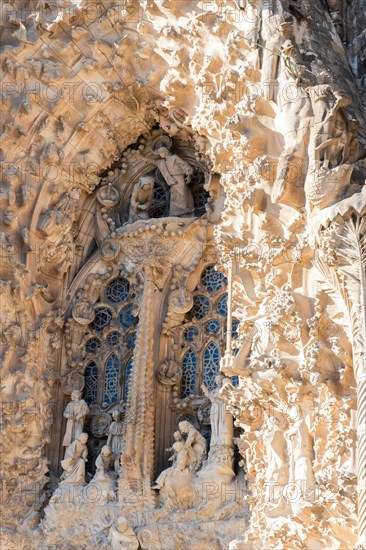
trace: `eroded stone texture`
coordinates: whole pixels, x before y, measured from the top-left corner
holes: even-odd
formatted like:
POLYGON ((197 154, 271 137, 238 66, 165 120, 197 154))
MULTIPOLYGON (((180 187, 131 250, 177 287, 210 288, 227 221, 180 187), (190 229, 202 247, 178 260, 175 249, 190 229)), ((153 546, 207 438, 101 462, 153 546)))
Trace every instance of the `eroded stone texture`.
POLYGON ((4 548, 197 548, 363 548, 366 543, 366 448, 365 193, 364 72, 364 1, 228 0, 219 3, 172 0, 20 1, 2 2, 1 158, 2 172, 0 248, 2 299, 2 544, 4 548), (90 411, 70 421, 62 416, 75 389, 82 393, 90 411), (75 439, 62 446, 68 422, 88 432, 88 447, 77 455, 75 439), (61 467, 74 451, 81 474, 68 484, 61 467), (220 367, 226 378, 218 390, 213 381, 220 367), (179 425, 170 461, 166 452, 179 425))

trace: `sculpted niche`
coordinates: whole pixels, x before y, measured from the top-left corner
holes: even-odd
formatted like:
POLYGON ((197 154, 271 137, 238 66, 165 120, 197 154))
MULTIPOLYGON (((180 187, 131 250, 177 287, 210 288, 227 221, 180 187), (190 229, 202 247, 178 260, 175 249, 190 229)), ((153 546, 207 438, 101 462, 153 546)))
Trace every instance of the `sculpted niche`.
POLYGON ((98 240, 106 236, 107 227, 113 232, 117 228, 126 226, 137 222, 164 217, 174 217, 191 218, 205 215, 208 204, 209 194, 206 189, 209 185, 209 176, 203 164, 194 148, 181 140, 170 137, 156 129, 152 134, 140 138, 135 147, 128 148, 123 154, 121 160, 116 162, 114 170, 109 170, 102 182, 102 186, 96 193, 98 204, 96 217, 98 222, 96 234, 98 240))

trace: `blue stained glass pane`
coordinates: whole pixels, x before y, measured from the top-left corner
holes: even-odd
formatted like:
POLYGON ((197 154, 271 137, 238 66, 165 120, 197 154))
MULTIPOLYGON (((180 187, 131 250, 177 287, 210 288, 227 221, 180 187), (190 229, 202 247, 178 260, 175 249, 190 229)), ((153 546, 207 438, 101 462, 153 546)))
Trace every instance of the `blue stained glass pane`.
POLYGON ((195 394, 196 378, 197 361, 197 357, 193 350, 189 349, 185 354, 183 359, 182 372, 181 397, 188 397, 193 394, 195 394))
POLYGON ((211 307, 210 301, 206 296, 202 295, 196 295, 194 298, 194 303, 192 307, 191 312, 192 316, 199 320, 203 319, 209 312, 211 307))
POLYGON ((106 327, 108 327, 110 322, 112 318, 112 313, 110 309, 105 307, 100 307, 95 310, 96 315, 92 324, 91 322, 90 328, 98 332, 102 332, 106 327))
POLYGON ((206 348, 204 352, 203 363, 203 381, 209 390, 213 390, 215 387, 215 377, 219 370, 220 355, 220 351, 218 347, 214 342, 210 342, 206 348))
POLYGON ((215 270, 215 265, 211 265, 206 267, 202 273, 201 277, 201 281, 202 285, 206 288, 208 292, 213 293, 220 291, 226 283, 227 279, 223 273, 219 271, 215 270))
POLYGON ((221 296, 217 303, 217 310, 220 315, 226 316, 227 314, 227 294, 223 294, 225 295, 221 296))
POLYGON ((235 376, 231 377, 231 382, 234 387, 238 387, 239 383, 239 378, 238 376, 235 376))
POLYGON ((107 341, 108 345, 112 347, 117 345, 120 341, 121 336, 120 335, 117 331, 112 331, 114 332, 109 333, 107 337, 107 341))
POLYGON ((111 303, 116 304, 120 303, 126 300, 129 295, 130 286, 128 280, 122 278, 118 278, 114 280, 107 286, 105 291, 107 300, 111 303))
POLYGON ((127 336, 127 345, 128 349, 134 349, 136 340, 136 331, 132 331, 134 332, 130 332, 127 336))
POLYGON ((153 192, 153 197, 152 201, 153 205, 155 205, 166 201, 166 192, 163 188, 161 184, 159 182, 155 182, 153 192))
POLYGON ((85 370, 84 377, 85 377, 84 396, 85 401, 89 404, 93 404, 97 402, 98 384, 98 368, 97 364, 92 360, 87 366, 85 370))
POLYGON ((98 338, 92 338, 88 340, 85 345, 85 349, 86 353, 94 353, 101 347, 101 343, 98 338))
POLYGON ((238 331, 239 323, 241 323, 237 320, 234 320, 233 318, 232 323, 232 337, 237 337, 238 335, 238 331))
POLYGON ((221 329, 221 325, 219 321, 216 319, 210 319, 205 325, 205 329, 207 333, 212 334, 217 334, 219 333, 221 329))
POLYGON ((132 357, 128 362, 125 369, 125 382, 124 395, 124 399, 126 400, 128 396, 128 390, 129 382, 132 370, 132 357))
POLYGON ((138 318, 132 315, 133 304, 131 303, 126 306, 120 311, 119 316, 119 322, 122 327, 127 330, 128 329, 133 326, 137 325, 138 321, 138 318))
POLYGON ((195 340, 194 339, 198 336, 198 331, 197 327, 193 326, 189 326, 184 332, 183 336, 186 342, 191 343, 195 340))
POLYGON ((116 355, 112 354, 106 362, 105 367, 105 378, 103 398, 103 403, 110 404, 116 403, 118 399, 118 386, 120 370, 120 364, 118 359, 116 355))

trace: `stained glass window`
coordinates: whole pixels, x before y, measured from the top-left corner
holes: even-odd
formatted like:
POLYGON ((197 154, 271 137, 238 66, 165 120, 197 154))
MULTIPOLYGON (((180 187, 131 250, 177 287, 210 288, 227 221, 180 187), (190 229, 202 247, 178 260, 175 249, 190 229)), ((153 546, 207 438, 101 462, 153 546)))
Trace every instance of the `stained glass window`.
POLYGON ((221 325, 219 321, 216 319, 212 319, 205 323, 205 329, 208 334, 217 334, 219 333, 221 329, 221 325))
POLYGON ((189 186, 193 196, 195 211, 195 216, 201 216, 205 213, 207 201, 209 197, 209 193, 205 190, 204 186, 205 182, 205 175, 203 171, 196 168, 191 176, 189 186))
POLYGON ((114 347, 115 346, 119 343, 121 339, 121 335, 116 331, 113 331, 107 335, 107 342, 110 347, 114 347))
POLYGON ((197 357, 193 350, 189 349, 185 354, 183 359, 182 374, 181 397, 188 397, 193 394, 195 394, 196 375, 197 363, 197 357))
POLYGON ((149 214, 151 218, 156 218, 165 217, 169 215, 169 188, 166 182, 158 168, 148 174, 154 177, 155 182, 153 191, 152 204, 149 214))
POLYGON ((210 311, 211 306, 210 301, 206 296, 202 295, 196 295, 194 298, 194 303, 191 310, 192 317, 194 317, 199 320, 203 319, 210 311))
POLYGON ((101 347, 101 343, 99 339, 97 338, 91 338, 86 342, 85 347, 86 354, 87 353, 94 353, 101 347))
POLYGON ((223 294, 225 295, 221 296, 217 303, 217 310, 220 315, 227 316, 227 294, 223 294))
POLYGON ((164 202, 166 198, 166 194, 164 190, 160 184, 158 183, 157 182, 154 186, 153 195, 153 203, 155 203, 164 202))
POLYGON ((93 322, 90 326, 91 329, 96 331, 100 333, 107 327, 108 327, 110 322, 112 318, 112 312, 109 308, 105 307, 100 307, 95 310, 95 318, 93 322))
POLYGON ((213 293, 220 291, 224 286, 227 281, 225 276, 222 272, 215 270, 215 266, 209 264, 204 270, 201 277, 201 281, 202 285, 206 288, 208 292, 213 293))
POLYGON ((238 376, 235 376, 231 377, 231 382, 234 387, 238 387, 239 383, 239 378, 238 376))
POLYGON ((89 404, 93 404, 97 402, 98 386, 98 367, 95 361, 90 361, 86 367, 84 375, 85 379, 84 393, 84 397, 85 401, 89 404))
POLYGON ((138 318, 132 315, 133 305, 134 304, 130 303, 121 310, 119 314, 119 322, 122 327, 126 330, 135 325, 138 323, 138 318))
POLYGON ((233 319, 232 322, 232 337, 234 337, 234 338, 238 336, 238 331, 239 323, 241 323, 237 320, 233 319))
POLYGON ((129 350, 134 349, 136 340, 136 331, 132 331, 134 332, 130 332, 127 336, 127 346, 129 350))
POLYGON ((211 390, 215 388, 215 377, 219 370, 220 355, 220 351, 218 347, 215 342, 210 342, 206 348, 204 352, 203 363, 203 380, 208 389, 211 390))
POLYGON ((184 332, 184 334, 183 336, 185 341, 189 343, 193 342, 196 337, 197 337, 199 332, 198 331, 197 327, 193 326, 189 326, 184 332))
POLYGON ((118 387, 120 372, 120 364, 117 356, 113 353, 106 362, 105 367, 105 377, 103 397, 103 403, 110 404, 116 403, 118 400, 118 387))
POLYGON ((128 280, 121 278, 117 278, 110 283, 107 287, 105 292, 107 300, 112 304, 116 304, 121 303, 126 300, 129 295, 129 288, 130 286, 128 280))

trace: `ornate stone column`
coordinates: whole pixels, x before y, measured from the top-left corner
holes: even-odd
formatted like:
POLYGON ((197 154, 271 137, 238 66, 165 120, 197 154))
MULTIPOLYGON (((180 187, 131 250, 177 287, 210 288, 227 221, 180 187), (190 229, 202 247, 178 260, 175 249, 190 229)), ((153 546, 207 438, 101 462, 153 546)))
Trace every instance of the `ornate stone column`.
POLYGON ((154 371, 153 352, 154 342, 153 338, 155 313, 154 302, 154 295, 156 288, 154 282, 154 268, 149 266, 145 265, 139 274, 141 278, 140 282, 142 294, 139 305, 140 318, 136 342, 136 350, 134 355, 131 378, 129 383, 127 407, 124 424, 123 443, 121 458, 120 481, 119 485, 120 501, 128 503, 131 496, 134 503, 141 498, 151 502, 153 498, 150 488, 152 475, 154 448, 154 371))
POLYGON ((326 229, 321 236, 321 245, 325 260, 321 260, 318 264, 325 279, 330 281, 333 288, 342 298, 349 314, 350 325, 352 333, 353 369, 357 387, 357 462, 358 484, 358 548, 362 549, 366 548, 366 304, 366 275, 365 271, 366 259, 366 221, 364 217, 356 216, 349 219, 344 219, 337 223, 333 222, 329 229, 330 239, 326 229))
POLYGON ((137 288, 136 303, 139 319, 136 342, 130 379, 122 439, 122 447, 119 477, 119 501, 129 506, 136 505, 140 508, 154 503, 155 495, 151 490, 154 462, 154 427, 156 392, 155 381, 155 352, 161 321, 157 314, 161 307, 161 293, 167 282, 173 266, 181 262, 184 269, 191 270, 202 253, 202 244, 206 238, 206 223, 200 220, 184 221, 177 218, 170 218, 169 229, 164 231, 165 222, 158 220, 150 227, 145 226, 143 221, 140 230, 129 233, 129 228, 122 228, 118 233, 122 251, 121 261, 129 266, 135 273, 139 283, 137 288))

